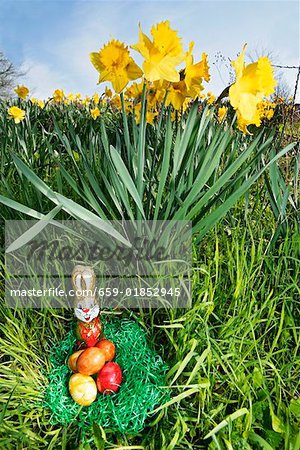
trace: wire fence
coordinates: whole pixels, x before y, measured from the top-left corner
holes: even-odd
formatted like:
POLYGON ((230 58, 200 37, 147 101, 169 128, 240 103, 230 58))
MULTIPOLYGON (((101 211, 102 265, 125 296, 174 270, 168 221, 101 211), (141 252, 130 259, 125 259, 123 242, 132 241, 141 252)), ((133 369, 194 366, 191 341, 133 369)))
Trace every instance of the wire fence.
POLYGON ((295 138, 298 143, 297 148, 299 152, 300 129, 300 104, 296 102, 297 94, 299 86, 300 76, 300 65, 298 66, 273 65, 273 67, 284 69, 290 69, 297 70, 297 72, 294 89, 292 100, 292 108, 289 119, 285 116, 284 123, 284 131, 293 141, 295 138), (286 127, 288 121, 291 123, 288 131, 286 127))
POLYGON ((293 105, 295 105, 299 82, 300 76, 300 65, 298 66, 279 65, 273 64, 273 67, 283 69, 292 69, 297 70, 297 74, 295 83, 293 95, 292 99, 293 101, 293 105))

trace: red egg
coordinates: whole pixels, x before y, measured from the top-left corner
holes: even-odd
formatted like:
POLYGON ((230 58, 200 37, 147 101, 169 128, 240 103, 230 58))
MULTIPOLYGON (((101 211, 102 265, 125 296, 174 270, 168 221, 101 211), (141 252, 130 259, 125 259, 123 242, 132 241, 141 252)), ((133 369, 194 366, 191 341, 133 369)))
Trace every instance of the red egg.
POLYGON ((102 393, 111 394, 112 392, 116 392, 119 388, 121 384, 122 380, 122 371, 120 367, 117 363, 112 362, 108 362, 100 371, 96 381, 98 390, 102 393))

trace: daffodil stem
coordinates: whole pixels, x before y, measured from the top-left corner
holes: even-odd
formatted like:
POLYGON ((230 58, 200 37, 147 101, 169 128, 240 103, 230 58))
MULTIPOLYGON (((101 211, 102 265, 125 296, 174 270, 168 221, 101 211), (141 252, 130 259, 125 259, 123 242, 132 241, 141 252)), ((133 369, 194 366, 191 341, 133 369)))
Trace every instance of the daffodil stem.
MULTIPOLYGON (((139 131, 138 147, 137 149, 138 153, 137 162, 138 162, 137 167, 137 189, 142 202, 143 198, 143 178, 145 158, 145 145, 146 123, 146 117, 145 119, 146 111, 146 83, 144 82, 141 101, 142 103, 141 114, 141 118, 140 122, 139 131)), ((137 213, 137 218, 142 219, 141 213, 138 208, 137 213)))
POLYGON ((168 93, 168 90, 167 90, 164 96, 163 102, 161 107, 160 116, 159 114, 158 129, 159 134, 160 132, 161 126, 164 113, 165 109, 166 101, 168 93))
POLYGON ((127 154, 128 166, 130 166, 131 162, 131 144, 129 131, 127 117, 125 107, 124 95, 122 91, 120 94, 121 103, 122 107, 122 114, 124 130, 124 137, 126 146, 127 154))
MULTIPOLYGON (((165 110, 165 106, 168 93, 168 89, 164 96, 164 97, 160 112, 159 117, 158 123, 156 131, 155 143, 155 147, 153 155, 151 167, 150 178, 148 179, 152 180, 153 178, 153 173, 154 171, 157 154, 160 135, 161 125, 165 110)), ((150 203, 151 195, 147 195, 147 213, 150 209, 150 203)), ((150 181, 148 188, 148 189, 150 193, 152 187, 150 181)))

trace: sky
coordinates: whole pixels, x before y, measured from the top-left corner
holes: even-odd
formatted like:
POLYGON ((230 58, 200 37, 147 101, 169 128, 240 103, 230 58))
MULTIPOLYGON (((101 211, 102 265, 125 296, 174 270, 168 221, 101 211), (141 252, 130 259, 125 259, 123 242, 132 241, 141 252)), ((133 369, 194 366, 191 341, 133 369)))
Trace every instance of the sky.
MULTIPOLYGON (((103 91, 104 87, 97 85, 98 76, 89 59, 89 53, 100 49, 112 37, 132 45, 138 41, 138 24, 140 23, 144 32, 149 35, 151 25, 167 19, 182 38, 186 51, 191 40, 195 41, 194 58, 197 63, 201 58, 202 52, 208 53, 211 70, 211 82, 205 85, 205 91, 211 91, 217 96, 229 83, 229 72, 230 60, 235 59, 245 43, 248 43, 246 55, 249 61, 263 55, 271 55, 273 64, 295 66, 299 66, 299 1, 246 1, 242 0, 230 1, 224 0, 214 1, 141 1, 63 0, 0 0, 0 50, 12 61, 23 69, 26 74, 20 81, 28 86, 35 97, 44 98, 50 96, 57 87, 67 92, 81 92, 84 96, 103 91)), ((286 69, 276 73, 290 86, 292 94, 298 70, 286 69)), ((142 62, 138 54, 132 50, 132 55, 138 63, 142 62)), ((298 91, 298 102, 300 97, 300 85, 298 91)))

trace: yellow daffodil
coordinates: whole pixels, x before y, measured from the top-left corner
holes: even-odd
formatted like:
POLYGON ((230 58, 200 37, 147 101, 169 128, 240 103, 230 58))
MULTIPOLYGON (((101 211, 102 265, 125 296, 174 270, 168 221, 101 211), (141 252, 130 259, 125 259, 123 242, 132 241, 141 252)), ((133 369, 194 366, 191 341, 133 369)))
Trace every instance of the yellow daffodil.
POLYGON ((90 110, 91 117, 95 120, 100 116, 100 111, 98 107, 95 108, 90 110))
POLYGON ((34 104, 41 108, 42 109, 44 108, 45 104, 46 103, 42 100, 38 99, 34 97, 33 97, 29 100, 33 103, 31 104, 34 104))
POLYGON ((76 102, 77 99, 75 94, 71 93, 69 95, 68 93, 67 99, 71 102, 76 102))
POLYGON ((261 120, 265 119, 270 120, 274 115, 274 109, 276 105, 269 101, 261 101, 257 106, 259 114, 261 120))
MULTIPOLYGON (((248 121, 246 121, 238 110, 237 111, 237 118, 238 126, 239 130, 243 132, 245 134, 250 134, 247 128, 247 126, 251 123, 248 121)), ((260 121, 259 114, 257 114, 257 118, 256 116, 255 121, 253 119, 251 122, 256 124, 256 126, 259 126, 261 122, 260 121)))
POLYGON ((133 104, 132 100, 125 98, 125 103, 124 101, 125 107, 126 114, 127 113, 131 113, 133 110, 133 104))
POLYGON ((37 104, 42 110, 45 106, 45 102, 42 100, 38 99, 37 102, 37 104))
POLYGON ((203 89, 202 80, 209 81, 210 77, 209 72, 209 67, 207 61, 207 56, 204 52, 202 55, 202 60, 194 65, 194 59, 192 55, 192 51, 195 44, 191 41, 190 46, 185 58, 186 62, 186 68, 180 71, 180 81, 171 84, 170 89, 169 87, 166 103, 167 105, 172 104, 177 111, 189 103, 191 99, 199 98, 203 89))
POLYGON ((29 89, 26 86, 22 85, 18 85, 15 89, 15 91, 19 98, 25 100, 29 93, 29 89))
POLYGON ((172 83, 167 95, 166 101, 166 105, 172 104, 173 106, 176 110, 180 110, 182 107, 188 94, 187 91, 186 85, 184 81, 180 81, 176 83, 172 83))
POLYGON ((100 101, 100 98, 98 93, 95 93, 92 98, 93 98, 93 101, 95 105, 98 105, 100 101))
POLYGON ((270 109, 266 111, 264 111, 264 115, 267 120, 270 120, 274 115, 274 110, 270 109))
POLYGON ((142 76, 142 72, 130 55, 128 48, 125 44, 117 40, 111 40, 98 52, 91 53, 90 58, 93 65, 100 74, 98 83, 110 81, 115 91, 118 93, 122 92, 127 85, 129 81, 137 79, 142 76))
POLYGON ((145 77, 148 81, 166 80, 172 82, 180 82, 180 77, 176 67, 183 61, 185 56, 183 50, 181 40, 178 36, 177 31, 171 29, 169 21, 164 21, 151 28, 152 41, 144 34, 140 27, 139 38, 139 42, 131 47, 139 52, 144 58, 143 69, 145 77))
POLYGON ((213 92, 207 92, 207 103, 211 105, 215 102, 216 98, 212 93, 213 92))
POLYGON ((192 53, 194 45, 194 42, 191 42, 189 49, 186 56, 186 68, 182 72, 182 78, 185 82, 189 96, 194 99, 199 96, 201 91, 204 89, 202 85, 204 79, 207 83, 210 79, 209 68, 207 58, 208 55, 206 53, 202 53, 202 60, 195 64, 194 63, 194 59, 192 53))
POLYGON ((157 111, 153 111, 147 110, 146 115, 146 121, 148 124, 153 126, 154 124, 154 120, 158 114, 158 112, 157 111))
POLYGON ((181 112, 178 110, 174 111, 171 111, 171 121, 173 122, 179 119, 180 119, 181 115, 181 112))
MULTIPOLYGON (((153 111, 149 109, 146 112, 146 123, 148 123, 150 125, 154 125, 154 120, 158 113, 157 111, 153 111)), ((135 115, 135 120, 137 124, 139 124, 141 119, 141 103, 138 103, 135 107, 134 111, 135 115)))
POLYGON ((127 97, 132 99, 136 99, 140 100, 142 94, 144 82, 138 83, 135 82, 128 86, 125 93, 127 97))
POLYGON ((182 107, 182 111, 184 112, 187 111, 190 107, 192 103, 192 99, 188 97, 187 97, 184 102, 182 107))
POLYGON ((122 108, 120 95, 114 95, 111 101, 111 105, 117 109, 121 109, 122 108))
POLYGON ((16 124, 20 123, 21 121, 25 119, 25 111, 15 106, 8 108, 8 114, 11 119, 13 119, 16 124))
POLYGON ((148 90, 147 100, 149 107, 156 108, 157 104, 161 104, 165 98, 166 92, 171 83, 168 82, 159 80, 152 83, 150 83, 148 90))
POLYGON ((82 99, 81 103, 85 106, 89 106, 90 102, 91 102, 91 98, 88 96, 87 96, 83 99, 82 99))
POLYGON ((53 94, 53 100, 57 103, 63 102, 65 98, 65 95, 63 90, 57 89, 56 89, 53 94))
POLYGON ((105 92, 104 93, 107 98, 111 98, 113 94, 111 88, 110 90, 107 86, 105 89, 105 92))
POLYGON ((247 126, 251 124, 259 126, 261 122, 260 115, 258 109, 258 104, 262 101, 264 97, 271 95, 274 91, 276 80, 274 79, 272 66, 268 58, 264 57, 259 58, 257 62, 245 66, 244 60, 244 56, 246 45, 245 45, 240 55, 232 64, 236 73, 236 80, 229 90, 229 95, 230 103, 237 112, 238 122, 239 129, 245 133, 248 133, 247 126))
POLYGON ((225 119, 228 109, 226 106, 223 106, 218 109, 218 120, 220 123, 225 119))

